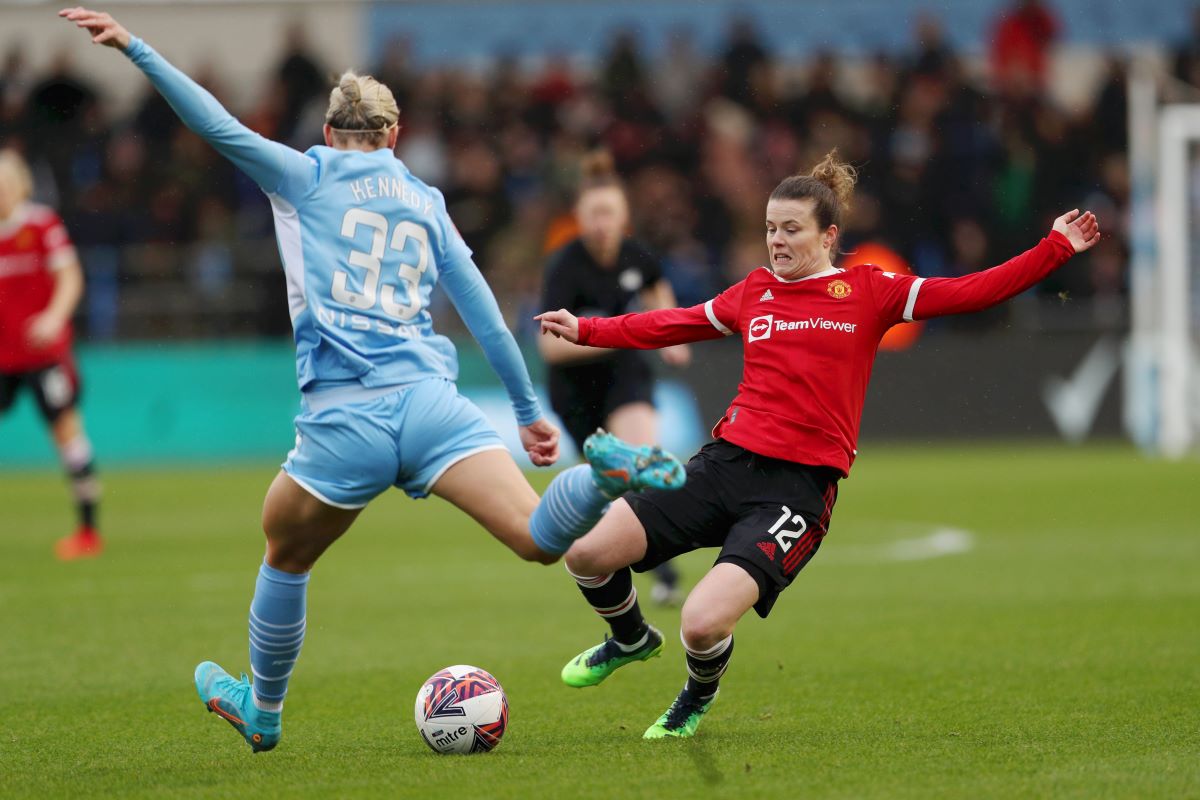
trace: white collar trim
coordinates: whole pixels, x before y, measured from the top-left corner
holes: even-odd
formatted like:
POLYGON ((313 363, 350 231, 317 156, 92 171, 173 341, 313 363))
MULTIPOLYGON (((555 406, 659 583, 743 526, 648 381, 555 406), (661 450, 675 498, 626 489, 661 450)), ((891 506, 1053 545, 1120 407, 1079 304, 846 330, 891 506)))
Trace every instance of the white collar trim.
POLYGON ((28 202, 22 202, 16 208, 11 216, 5 220, 0 220, 0 235, 8 235, 13 233, 23 226, 29 217, 30 211, 28 202))
POLYGON ((786 279, 781 277, 775 273, 768 266, 761 267, 766 270, 778 281, 782 283, 796 283, 814 279, 826 277, 844 272, 842 269, 832 267, 828 269, 815 274, 795 279, 786 279))

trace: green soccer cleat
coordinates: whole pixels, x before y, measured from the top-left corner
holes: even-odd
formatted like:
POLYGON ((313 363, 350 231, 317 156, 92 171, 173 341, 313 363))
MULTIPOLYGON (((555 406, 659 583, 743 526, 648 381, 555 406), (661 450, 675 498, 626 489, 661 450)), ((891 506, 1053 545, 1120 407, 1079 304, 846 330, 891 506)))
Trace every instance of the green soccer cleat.
POLYGON ((195 686, 200 697, 209 711, 217 714, 231 724, 245 739, 255 752, 269 751, 277 745, 281 737, 281 713, 260 710, 254 704, 251 685, 244 673, 239 681, 213 662, 207 660, 196 667, 195 674, 195 686))
POLYGON ((685 688, 677 697, 668 710, 651 726, 645 731, 643 738, 647 740, 669 738, 686 738, 694 736, 701 720, 715 702, 716 694, 704 702, 695 699, 685 688))
POLYGON ((643 661, 661 655, 663 647, 663 636, 654 626, 647 625, 646 641, 634 651, 624 651, 615 640, 607 637, 604 642, 581 653, 564 666, 561 673, 563 682, 568 686, 580 688, 598 685, 619 668, 635 661, 643 661))
POLYGON ((649 488, 666 489, 677 489, 683 486, 686 480, 684 465, 674 456, 657 446, 632 446, 600 428, 584 441, 584 455, 592 467, 594 480, 600 491, 612 500, 628 492, 649 488))

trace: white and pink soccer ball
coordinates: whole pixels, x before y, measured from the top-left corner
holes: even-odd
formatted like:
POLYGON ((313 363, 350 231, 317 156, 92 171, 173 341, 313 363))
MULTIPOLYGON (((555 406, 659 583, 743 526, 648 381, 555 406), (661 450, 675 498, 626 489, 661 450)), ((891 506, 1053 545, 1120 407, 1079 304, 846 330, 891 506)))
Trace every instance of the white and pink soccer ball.
POLYGON ((414 714, 418 731, 428 746, 436 752, 444 754, 465 754, 491 751, 498 745, 506 729, 508 720, 508 703, 503 689, 497 680, 487 671, 469 665, 454 665, 437 672, 423 684, 416 697, 414 714))

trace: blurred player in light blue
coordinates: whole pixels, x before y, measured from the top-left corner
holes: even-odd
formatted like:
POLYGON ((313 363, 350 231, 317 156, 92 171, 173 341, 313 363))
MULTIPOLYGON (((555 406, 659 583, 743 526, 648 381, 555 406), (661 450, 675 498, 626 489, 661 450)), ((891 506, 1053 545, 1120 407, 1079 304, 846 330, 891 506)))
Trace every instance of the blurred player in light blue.
POLYGON ((441 193, 418 180, 394 155, 400 113, 389 89, 371 78, 346 72, 332 92, 324 130, 325 144, 302 153, 263 138, 239 123, 208 93, 106 14, 75 7, 58 13, 90 33, 93 42, 120 49, 147 76, 184 122, 254 180, 271 199, 297 349, 297 370, 302 399, 295 446, 268 491, 262 514, 267 547, 250 610, 250 657, 254 681, 234 678, 211 661, 196 667, 195 686, 207 708, 229 721, 256 751, 269 750, 280 741, 282 701, 304 637, 306 588, 313 563, 350 525, 370 500, 394 484, 416 499, 433 493, 459 506, 523 559, 551 564, 598 520, 609 500, 633 489, 681 485, 683 465, 655 448, 629 446, 604 433, 593 437, 587 449, 590 463, 559 473, 541 502, 479 410, 456 391, 457 359, 452 342, 434 332, 427 305, 438 279, 509 392, 526 451, 534 465, 547 466, 557 460, 559 431, 543 417, 524 363, 493 296, 449 218, 441 193))

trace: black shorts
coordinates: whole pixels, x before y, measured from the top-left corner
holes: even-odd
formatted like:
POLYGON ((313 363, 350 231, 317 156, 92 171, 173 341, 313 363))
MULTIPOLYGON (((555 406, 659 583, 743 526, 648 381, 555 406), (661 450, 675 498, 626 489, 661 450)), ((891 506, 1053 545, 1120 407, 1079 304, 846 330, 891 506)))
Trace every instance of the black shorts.
POLYGON ((631 568, 641 573, 681 554, 705 547, 721 547, 716 563, 733 563, 745 569, 759 585, 759 599, 753 608, 765 619, 779 595, 816 552, 826 534, 837 495, 840 472, 833 468, 810 466, 757 455, 737 445, 719 439, 704 446, 687 464, 687 483, 679 490, 652 490, 626 495, 626 499, 646 530, 647 554, 631 568))
POLYGON ((616 369, 596 370, 595 374, 585 373, 570 379, 556 374, 550 380, 551 407, 560 418, 576 446, 582 452, 583 441, 600 427, 604 427, 609 414, 622 406, 639 402, 653 404, 653 374, 649 367, 640 362, 629 362, 616 369))
POLYGON ((10 373, 0 372, 0 413, 6 412, 13 404, 22 386, 28 387, 32 391, 39 410, 47 422, 53 423, 63 412, 76 407, 80 393, 80 381, 73 363, 67 361, 31 371, 10 373))

